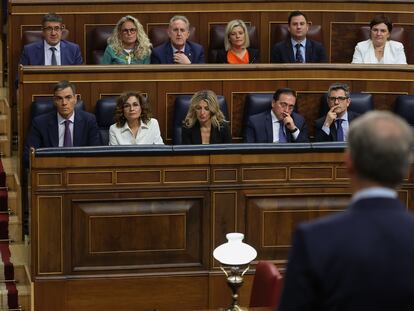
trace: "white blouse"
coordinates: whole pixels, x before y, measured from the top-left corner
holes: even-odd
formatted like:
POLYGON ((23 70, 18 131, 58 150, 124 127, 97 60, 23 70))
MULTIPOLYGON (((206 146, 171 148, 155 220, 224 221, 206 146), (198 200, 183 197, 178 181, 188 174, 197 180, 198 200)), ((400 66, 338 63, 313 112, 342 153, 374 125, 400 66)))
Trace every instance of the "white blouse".
POLYGON ((160 131, 159 125, 157 119, 151 118, 146 125, 142 121, 136 137, 134 137, 130 128, 129 127, 127 122, 125 122, 124 126, 120 128, 116 126, 116 124, 111 125, 109 132, 109 145, 122 145, 145 144, 164 144, 161 136, 160 131))
POLYGON ((375 64, 407 64, 406 57, 403 44, 401 42, 390 40, 386 42, 384 50, 384 54, 383 58, 379 62, 375 55, 375 50, 371 39, 364 41, 360 42, 356 45, 353 57, 352 63, 375 64))

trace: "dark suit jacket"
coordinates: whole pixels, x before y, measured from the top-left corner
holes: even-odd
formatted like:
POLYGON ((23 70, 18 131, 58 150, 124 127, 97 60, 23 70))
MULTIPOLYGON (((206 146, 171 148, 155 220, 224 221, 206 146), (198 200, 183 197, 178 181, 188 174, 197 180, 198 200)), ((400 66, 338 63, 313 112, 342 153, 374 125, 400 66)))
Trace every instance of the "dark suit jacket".
MULTIPOLYGON (((32 120, 32 124, 27 137, 24 150, 24 163, 28 168, 30 147, 38 148, 47 147, 58 147, 59 143, 57 113, 54 111, 36 117, 32 120)), ((95 116, 93 114, 76 109, 74 123, 73 146, 90 146, 101 145, 98 127, 95 116)))
MULTIPOLYGON (((290 36, 287 40, 277 43, 273 46, 271 56, 271 63, 295 63, 295 59, 294 55, 291 41, 290 36)), ((316 63, 327 62, 326 52, 322 44, 316 41, 307 38, 306 43, 305 49, 305 53, 306 63, 316 63)))
MULTIPOLYGON (((332 123, 330 127, 330 135, 327 135, 322 129, 324 123, 327 116, 323 116, 315 121, 315 125, 316 131, 315 139, 317 142, 321 142, 336 141, 337 131, 335 124, 335 122, 332 123)), ((359 114, 350 110, 348 110, 348 122, 350 123, 356 118, 360 115, 359 114)))
POLYGON ((414 310, 414 217, 397 199, 379 198, 371 198, 358 200, 344 212, 308 223, 299 225, 294 235, 292 248, 290 254, 281 302, 278 311, 331 311, 335 310, 348 311, 365 311, 414 310))
MULTIPOLYGON (((173 55, 173 50, 170 41, 168 41, 153 49, 151 55, 151 64, 174 64, 173 55)), ((204 52, 204 48, 199 44, 187 40, 184 52, 191 62, 192 64, 197 63, 205 63, 204 52)))
MULTIPOLYGON (((22 54, 20 60, 20 64, 25 65, 45 65, 44 45, 44 41, 42 40, 24 46, 22 54)), ((78 45, 74 43, 65 40, 61 40, 60 44, 61 58, 61 65, 79 65, 83 63, 83 61, 80 49, 78 45)))
MULTIPOLYGON (((249 47, 250 48, 247 48, 249 55, 249 63, 259 63, 260 61, 260 56, 259 51, 258 49, 254 49, 249 47)), ((227 51, 223 49, 217 51, 217 63, 228 63, 227 58, 227 51)))
MULTIPOLYGON (((219 144, 232 143, 232 139, 229 126, 227 122, 225 122, 220 129, 212 126, 210 134, 210 144, 219 144)), ((197 121, 192 128, 182 127, 182 145, 201 144, 202 142, 199 122, 197 121)))
MULTIPOLYGON (((245 133, 245 142, 250 143, 273 143, 273 128, 272 124, 271 111, 268 111, 250 116, 247 122, 247 125, 245 133)), ((308 142, 308 132, 304 118, 300 115, 298 113, 292 112, 291 116, 294 121, 296 126, 300 131, 300 133, 297 139, 298 140, 294 140, 292 134, 288 132, 286 134, 287 142, 308 142)))

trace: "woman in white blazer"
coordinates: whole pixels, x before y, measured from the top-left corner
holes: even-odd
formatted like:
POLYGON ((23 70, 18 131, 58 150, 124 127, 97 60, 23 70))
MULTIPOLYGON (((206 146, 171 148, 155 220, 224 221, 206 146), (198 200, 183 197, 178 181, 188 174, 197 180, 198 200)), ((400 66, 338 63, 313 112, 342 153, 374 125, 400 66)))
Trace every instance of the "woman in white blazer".
POLYGON ((358 43, 355 48, 352 63, 379 64, 407 64, 403 43, 397 41, 389 40, 390 34, 392 30, 392 24, 389 18, 383 15, 378 15, 370 22, 370 39, 358 43))

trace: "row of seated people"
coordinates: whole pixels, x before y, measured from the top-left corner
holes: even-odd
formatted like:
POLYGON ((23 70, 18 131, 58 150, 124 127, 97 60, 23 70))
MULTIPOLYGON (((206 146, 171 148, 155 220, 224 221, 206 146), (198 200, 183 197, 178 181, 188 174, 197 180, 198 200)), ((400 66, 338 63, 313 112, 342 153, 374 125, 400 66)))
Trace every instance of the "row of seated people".
MULTIPOLYGON (((76 90, 74 84, 67 81, 61 81, 54 87, 54 103, 49 99, 32 102, 31 113, 32 122, 25 144, 25 162, 28 163, 29 148, 68 146, 108 145, 153 144, 164 144, 157 120, 151 117, 150 106, 144 95, 137 92, 127 92, 117 98, 105 97, 96 102, 95 115, 85 112, 83 101, 76 101, 76 90)), ((298 112, 296 101, 296 91, 283 87, 274 93, 250 93, 246 95, 244 119, 244 134, 246 143, 289 143, 309 141, 308 132, 305 120, 298 112)), ((226 101, 223 96, 218 96, 210 90, 197 91, 193 96, 187 95, 177 96, 175 101, 172 137, 172 144, 216 144, 232 142, 226 101)), ((350 123, 361 114, 374 108, 372 95, 367 93, 350 93, 349 87, 342 83, 333 83, 321 100, 320 118, 315 121, 315 141, 346 141, 350 123)), ((397 98, 395 111, 414 126, 414 96, 404 95, 397 98)))
MULTIPOLYGON (((133 16, 122 17, 115 26, 102 26, 95 29, 90 36, 91 56, 94 64, 164 64, 173 63, 180 64, 205 63, 204 48, 192 40, 195 36, 195 28, 191 26, 186 16, 172 16, 168 27, 155 27, 150 29, 148 37, 140 22, 133 16)), ((272 26, 271 33, 272 40, 271 63, 318 63, 327 61, 325 49, 322 43, 322 26, 312 25, 304 13, 295 10, 289 15, 287 24, 277 24, 272 26)), ((62 18, 58 14, 50 13, 44 16, 42 22, 42 32, 32 31, 26 33, 23 39, 24 43, 33 42, 24 46, 20 61, 24 65, 74 65, 83 63, 82 55, 78 45, 62 39, 68 36, 68 31, 64 26, 62 18)), ((406 41, 403 27, 394 27, 389 18, 383 15, 377 15, 368 26, 361 27, 360 42, 356 45, 352 63, 362 63, 407 64, 406 58, 402 42, 406 41)), ((248 26, 241 20, 232 20, 226 25, 212 25, 210 35, 209 58, 210 63, 225 63, 246 64, 260 62, 259 43, 256 26, 248 26)))

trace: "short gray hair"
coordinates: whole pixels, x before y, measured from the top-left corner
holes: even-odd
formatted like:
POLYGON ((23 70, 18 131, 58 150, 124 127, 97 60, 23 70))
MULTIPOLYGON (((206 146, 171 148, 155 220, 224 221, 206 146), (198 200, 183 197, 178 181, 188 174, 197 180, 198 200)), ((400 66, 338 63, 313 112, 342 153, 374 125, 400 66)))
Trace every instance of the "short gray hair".
POLYGON ((385 111, 372 111, 363 115, 351 123, 348 138, 348 146, 353 165, 356 173, 360 178, 378 183, 381 185, 394 188, 400 183, 406 175, 411 164, 412 149, 414 145, 413 131, 406 121, 391 112, 385 111))
POLYGON ((348 85, 344 83, 338 82, 331 84, 329 88, 327 93, 328 97, 329 97, 332 91, 342 90, 345 92, 345 96, 349 98, 350 96, 350 89, 348 85))
POLYGON ((185 16, 181 15, 176 15, 171 18, 169 23, 169 27, 171 27, 172 23, 173 23, 178 20, 184 21, 183 22, 186 24, 188 32, 190 28, 190 23, 188 19, 185 16))

